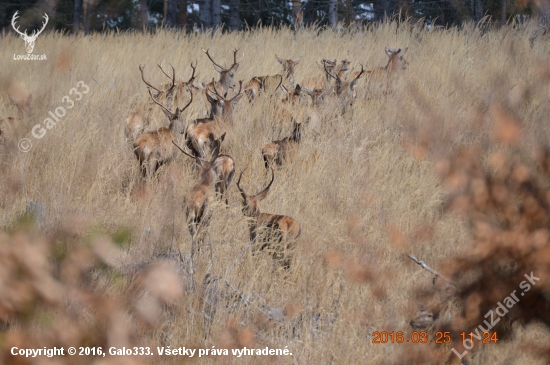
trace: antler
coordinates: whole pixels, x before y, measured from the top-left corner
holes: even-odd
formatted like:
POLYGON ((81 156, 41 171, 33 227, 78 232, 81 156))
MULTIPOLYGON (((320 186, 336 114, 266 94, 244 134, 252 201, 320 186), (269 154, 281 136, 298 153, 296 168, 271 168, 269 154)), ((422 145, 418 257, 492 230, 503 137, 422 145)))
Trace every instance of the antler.
POLYGON ((258 192, 255 196, 257 196, 263 194, 263 193, 268 191, 274 181, 274 171, 272 167, 271 166, 272 178, 270 182, 267 187, 262 190, 263 191, 258 192))
POLYGON ((225 70, 225 68, 216 63, 209 54, 209 49, 207 50, 202 49, 203 53, 204 51, 208 57, 214 65, 219 67, 220 68, 225 70))
POLYGON ((31 36, 32 38, 36 38, 42 33, 46 26, 48 22, 49 18, 47 14, 45 12, 44 19, 45 17, 45 22, 43 24, 42 29, 41 29, 38 31, 33 31, 33 32, 31 36))
POLYGON ((190 100, 186 106, 179 111, 182 112, 189 107, 193 100, 193 92, 191 91, 189 91, 191 95, 191 99, 190 100))
MULTIPOLYGON (((176 115, 177 114, 173 113, 163 105, 159 103, 156 99, 152 94, 151 90, 149 88, 149 93, 153 101, 162 108, 165 112, 165 113, 170 114, 170 119, 173 119, 176 115)), ((192 102, 192 97, 191 100, 192 102)), ((187 107, 189 104, 186 106, 187 107)))
POLYGON ((19 11, 16 11, 12 18, 12 22, 11 23, 14 30, 19 34, 24 37, 28 37, 25 30, 25 33, 20 32, 19 30, 19 26, 18 25, 16 29, 16 27, 15 22, 18 17, 19 19, 18 12, 19 11))
MULTIPOLYGON (((220 95, 217 90, 216 83, 213 77, 212 82, 214 89, 213 93, 219 98, 223 100, 225 100, 225 98, 220 95)), ((207 87, 207 91, 210 91, 212 94, 212 90, 211 89, 207 87)))
POLYGON ((240 182, 243 174, 246 170, 246 168, 243 170, 242 170, 239 176, 239 178, 236 184, 237 184, 237 186, 239 190, 243 196, 243 197, 247 195, 240 185, 240 182))
POLYGON ((324 61, 323 63, 324 69, 327 74, 339 82, 341 82, 341 81, 338 75, 334 76, 331 72, 330 73, 326 67, 326 63, 324 61))
POLYGON ((189 157, 194 159, 198 159, 206 162, 207 161, 203 159, 197 156, 197 157, 191 155, 186 152, 177 144, 172 140, 172 143, 185 155, 189 157))
POLYGON ((362 75, 363 75, 364 71, 363 65, 361 63, 361 71, 354 79, 350 84, 350 87, 352 90, 355 84, 362 75))
POLYGON ((162 93, 162 91, 153 86, 145 80, 145 79, 144 75, 143 70, 145 66, 140 65, 139 67, 141 74, 143 82, 149 87, 155 90, 159 93, 162 93))
POLYGON ((170 65, 172 68, 172 77, 171 77, 165 72, 160 64, 157 64, 157 65, 166 76, 170 79, 171 79, 171 85, 169 89, 167 90, 166 91, 166 95, 170 95, 172 92, 175 86, 175 69, 173 65, 171 63, 170 65))
POLYGON ((239 92, 233 97, 228 101, 231 101, 235 99, 235 98, 241 94, 242 86, 243 81, 241 79, 239 82, 239 92))
POLYGON ((187 82, 187 84, 189 84, 193 82, 195 78, 195 74, 196 68, 198 64, 198 62, 196 59, 196 63, 194 67, 191 61, 191 67, 193 71, 191 77, 187 82))
MULTIPOLYGON (((241 62, 242 60, 238 62, 237 61, 237 53, 239 49, 236 49, 232 52, 234 52, 234 62, 232 66, 230 67, 232 67, 241 62)), ((244 56, 243 54, 243 58, 244 60, 244 56)))

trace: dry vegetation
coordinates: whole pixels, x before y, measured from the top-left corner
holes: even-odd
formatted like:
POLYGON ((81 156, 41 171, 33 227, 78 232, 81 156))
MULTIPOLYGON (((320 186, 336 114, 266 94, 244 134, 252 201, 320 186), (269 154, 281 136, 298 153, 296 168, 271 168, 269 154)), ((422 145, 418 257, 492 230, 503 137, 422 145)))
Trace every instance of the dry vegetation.
MULTIPOLYGON (((543 364, 548 362, 550 262, 548 151, 542 147, 550 141, 549 117, 550 41, 533 23, 493 31, 467 26, 461 30, 430 30, 408 24, 386 23, 374 29, 341 33, 263 29, 247 33, 182 35, 163 31, 150 37, 139 34, 96 35, 76 38, 53 34, 40 35, 34 51, 47 54, 48 61, 12 61, 12 54, 24 53, 23 41, 14 35, 1 37, 0 118, 15 117, 0 123, 0 347, 0 362, 17 363, 9 354, 11 346, 34 348, 52 346, 150 346, 156 355, 156 346, 211 348, 290 348, 293 357, 209 357, 198 360, 203 363, 359 364, 443 363, 450 348, 418 344, 372 344, 372 331, 410 331, 409 320, 418 313, 417 303, 432 293, 432 277, 406 257, 410 252, 462 285, 447 314, 453 316, 455 330, 474 323, 519 285, 522 275, 533 271, 541 280, 529 301, 521 304, 501 331, 509 338, 486 346, 474 358, 472 364, 543 364), (188 79, 191 62, 198 60, 198 78, 206 83, 218 75, 200 48, 209 49, 219 63, 231 64, 233 47, 245 56, 235 76, 236 81, 283 71, 274 54, 287 59, 302 58, 296 69, 296 82, 323 75, 315 62, 323 58, 350 59, 352 71, 386 65, 385 47, 408 47, 409 67, 387 92, 368 92, 363 78, 356 84, 357 100, 342 115, 337 107, 323 110, 319 132, 305 133, 291 162, 277 171, 275 181, 262 205, 262 212, 289 215, 303 227, 290 271, 275 264, 267 251, 253 257, 249 248, 248 220, 243 216, 240 195, 234 184, 229 191, 229 207, 215 202, 206 246, 195 256, 196 272, 190 270, 191 237, 186 225, 184 199, 196 183, 196 169, 189 158, 181 155, 158 171, 158 179, 141 188, 137 162, 124 135, 125 120, 138 104, 150 100, 137 66, 148 64, 148 80, 160 85, 168 79, 152 66, 174 64, 178 79, 188 79), (92 89, 40 141, 30 137, 32 126, 43 122, 80 79, 92 89), (9 99, 18 100, 32 92, 32 116, 24 116, 9 99), (26 136, 34 143, 30 152, 20 153, 16 142, 26 136), (44 205, 36 214, 24 214, 30 200, 44 205)), ((291 134, 293 124, 277 121, 272 99, 259 97, 251 104, 244 97, 233 112, 234 129, 221 150, 234 158, 238 174, 247 167, 242 183, 250 192, 265 187, 271 177, 262 160, 261 147, 291 134)), ((156 357, 79 357, 79 363, 180 363, 184 358, 156 357)), ((206 99, 198 95, 183 116, 187 120, 204 117, 209 111, 206 99)), ((169 124, 162 111, 155 106, 151 130, 169 124)), ((308 108, 298 105, 291 110, 300 117, 308 108)), ((18 364, 37 363, 41 359, 18 359, 18 364)), ((71 363, 71 358, 57 358, 58 363, 71 363)))

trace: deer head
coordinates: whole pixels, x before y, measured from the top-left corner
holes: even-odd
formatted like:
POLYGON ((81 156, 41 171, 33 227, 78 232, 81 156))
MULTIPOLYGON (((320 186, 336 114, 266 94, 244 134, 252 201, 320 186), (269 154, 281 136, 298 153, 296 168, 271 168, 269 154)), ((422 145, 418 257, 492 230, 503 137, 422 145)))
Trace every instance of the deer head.
POLYGON ((400 69, 404 70, 408 68, 409 63, 403 58, 406 53, 409 47, 402 49, 392 49, 385 47, 385 51, 389 58, 388 64, 386 66, 387 70, 392 72, 400 69))
POLYGON ((269 184, 265 188, 255 195, 248 195, 240 185, 241 179, 243 174, 245 170, 242 171, 237 182, 237 186, 243 198, 243 213, 247 216, 251 217, 256 216, 260 214, 260 202, 265 199, 270 188, 274 180, 274 171, 271 167, 272 178, 269 184))
POLYGON ((284 79, 286 80, 292 77, 294 77, 295 69, 295 68, 301 60, 301 57, 294 59, 295 60, 289 59, 287 60, 280 58, 276 55, 275 56, 276 58, 279 63, 283 66, 284 74, 284 79))
POLYGON ((244 90, 242 90, 242 79, 239 83, 239 90, 236 95, 231 98, 227 98, 227 93, 226 91, 222 97, 215 86, 214 86, 213 90, 207 87, 207 91, 206 95, 208 100, 212 106, 211 116, 224 119, 230 123, 232 123, 232 113, 235 106, 244 94, 244 90), (214 93, 213 97, 207 92, 214 93))
POLYGON ((212 157, 208 160, 198 156, 194 156, 186 152, 177 144, 173 140, 172 142, 183 154, 195 160, 200 169, 201 183, 198 185, 208 186, 218 179, 218 173, 212 168, 215 161, 218 158, 221 145, 221 143, 224 139, 226 134, 224 133, 220 138, 213 141, 212 157))
POLYGON ((43 22, 42 28, 37 31, 35 29, 31 35, 27 35, 26 30, 23 34, 19 29, 19 26, 16 27, 15 22, 18 17, 18 12, 17 10, 13 16, 11 24, 13 28, 23 39, 25 43, 26 50, 28 54, 32 53, 37 37, 42 33, 45 28, 47 24, 49 19, 47 14, 44 15, 45 22, 43 22))
POLYGON ((237 55, 238 49, 234 49, 234 60, 232 65, 228 68, 223 67, 216 63, 210 55, 208 50, 201 49, 206 54, 213 64, 216 71, 220 73, 220 79, 218 83, 222 88, 223 92, 227 92, 230 87, 234 91, 234 84, 233 77, 234 79, 234 74, 237 70, 241 61, 237 62, 237 55))
POLYGON ((186 106, 182 109, 176 108, 176 111, 173 113, 166 107, 158 102, 153 95, 151 90, 149 88, 149 93, 154 103, 160 106, 163 111, 169 120, 170 121, 169 128, 174 135, 179 134, 184 134, 184 122, 181 117, 181 113, 190 106, 193 100, 193 94, 194 93, 190 92, 191 96, 190 100, 186 106))

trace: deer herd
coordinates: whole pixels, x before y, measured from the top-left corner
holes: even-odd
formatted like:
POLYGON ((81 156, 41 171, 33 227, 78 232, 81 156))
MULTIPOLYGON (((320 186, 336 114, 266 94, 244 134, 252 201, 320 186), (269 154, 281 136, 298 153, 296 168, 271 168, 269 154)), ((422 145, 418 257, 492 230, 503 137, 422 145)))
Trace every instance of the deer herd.
POLYGON ((143 185, 154 177, 159 167, 173 160, 179 152, 195 161, 199 178, 196 184, 185 198, 184 207, 189 231, 192 237, 191 255, 197 253, 200 249, 211 218, 211 205, 217 196, 225 200, 225 204, 229 205, 228 192, 235 174, 235 162, 231 156, 220 153, 233 128, 233 110, 245 94, 250 103, 262 95, 274 99, 274 117, 284 123, 292 122, 292 134, 288 137, 266 144, 261 150, 266 170, 271 170, 271 181, 264 189, 254 195, 248 195, 240 184, 244 171, 240 173, 237 185, 243 200, 243 214, 249 220, 250 239, 254 253, 268 248, 274 259, 286 269, 290 268, 292 251, 301 232, 300 224, 292 218, 284 215, 269 214, 260 212, 260 203, 267 195, 275 179, 274 167, 279 167, 287 163, 296 152, 303 136, 305 124, 312 130, 318 132, 320 122, 319 111, 325 105, 338 105, 345 109, 357 97, 356 86, 362 77, 367 76, 367 86, 371 83, 389 82, 389 76, 399 70, 406 69, 409 63, 403 57, 407 49, 385 49, 389 59, 386 66, 367 71, 361 66, 361 70, 348 77, 350 62, 324 59, 316 62, 324 75, 304 81, 301 85, 296 83, 296 70, 302 58, 284 59, 274 55, 283 68, 282 74, 254 77, 243 86, 243 80, 235 82, 235 75, 241 62, 237 60, 238 50, 233 50, 233 63, 227 68, 216 62, 208 50, 202 49, 219 74, 219 81, 212 80, 207 83, 197 82, 196 65, 191 64, 192 74, 188 80, 176 81, 175 68, 171 65, 171 74, 158 65, 161 72, 169 79, 167 83, 155 86, 146 79, 145 66, 139 66, 141 77, 147 88, 152 104, 139 105, 126 118, 125 136, 138 161, 143 185), (186 121, 183 114, 193 100, 206 100, 210 107, 209 117, 186 121), (168 127, 162 127, 155 130, 147 130, 151 124, 154 105, 158 106, 167 117, 168 127), (303 111, 306 120, 298 118, 295 106, 306 97, 311 98, 311 105, 304 106, 303 111), (189 100, 183 108, 176 106, 189 93, 189 100), (185 143, 178 143, 181 134, 185 143))

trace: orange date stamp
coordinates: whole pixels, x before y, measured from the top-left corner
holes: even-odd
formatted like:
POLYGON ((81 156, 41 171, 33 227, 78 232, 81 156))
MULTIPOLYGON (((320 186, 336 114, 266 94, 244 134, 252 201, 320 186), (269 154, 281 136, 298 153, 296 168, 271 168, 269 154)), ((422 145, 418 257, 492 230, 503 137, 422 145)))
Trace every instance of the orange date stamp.
MULTIPOLYGON (((414 331, 408 335, 401 331, 396 332, 378 331, 374 331, 372 334, 372 343, 376 344, 395 343, 423 343, 448 344, 453 342, 450 331, 436 331, 432 339, 427 331, 414 331)), ((498 337, 496 332, 469 333, 461 332, 459 338, 453 340, 460 340, 464 342, 468 340, 472 342, 479 342, 483 344, 498 343, 498 337)))

